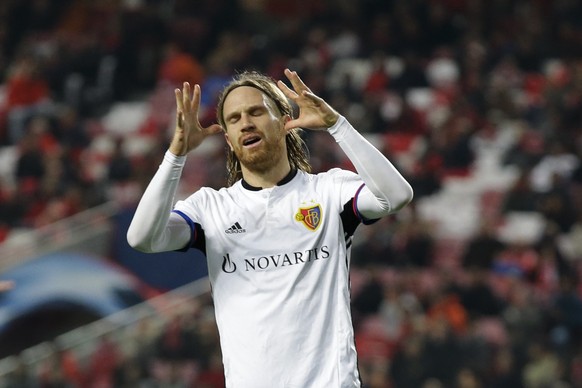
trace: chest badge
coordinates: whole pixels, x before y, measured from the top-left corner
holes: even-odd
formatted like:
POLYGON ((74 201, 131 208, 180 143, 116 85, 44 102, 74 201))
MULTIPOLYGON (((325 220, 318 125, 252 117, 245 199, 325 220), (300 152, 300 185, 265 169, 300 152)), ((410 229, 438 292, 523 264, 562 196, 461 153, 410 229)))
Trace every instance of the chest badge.
POLYGON ((306 227, 310 230, 314 231, 320 226, 322 217, 322 213, 321 206, 318 204, 313 206, 307 207, 300 207, 298 211, 295 215, 295 220, 302 223, 306 227))

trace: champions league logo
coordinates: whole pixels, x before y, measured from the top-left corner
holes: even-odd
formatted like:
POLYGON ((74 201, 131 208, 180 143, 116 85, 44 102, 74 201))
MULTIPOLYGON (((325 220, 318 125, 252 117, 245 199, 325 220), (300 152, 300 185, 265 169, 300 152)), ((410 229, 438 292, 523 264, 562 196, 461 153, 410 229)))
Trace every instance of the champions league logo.
POLYGON ((316 205, 309 207, 301 207, 295 216, 296 221, 300 222, 311 231, 315 231, 320 226, 322 213, 320 205, 316 205))

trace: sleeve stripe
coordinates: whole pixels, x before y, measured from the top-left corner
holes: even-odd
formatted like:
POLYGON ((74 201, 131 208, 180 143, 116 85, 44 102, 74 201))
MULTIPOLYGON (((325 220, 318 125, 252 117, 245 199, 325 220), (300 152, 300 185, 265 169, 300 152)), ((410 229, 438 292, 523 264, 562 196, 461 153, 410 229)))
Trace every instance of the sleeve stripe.
POLYGON ((176 210, 172 210, 172 212, 177 214, 183 218, 187 223, 190 228, 191 234, 191 238, 188 244, 182 249, 179 251, 185 251, 192 247, 196 241, 197 237, 197 233, 194 221, 184 213, 182 211, 176 210))
POLYGON ((361 191, 364 187, 366 183, 362 183, 356 192, 352 204, 353 211, 357 218, 365 225, 369 225, 374 223, 378 220, 377 219, 373 219, 371 220, 366 218, 361 214, 357 208, 357 203, 358 197, 361 191))

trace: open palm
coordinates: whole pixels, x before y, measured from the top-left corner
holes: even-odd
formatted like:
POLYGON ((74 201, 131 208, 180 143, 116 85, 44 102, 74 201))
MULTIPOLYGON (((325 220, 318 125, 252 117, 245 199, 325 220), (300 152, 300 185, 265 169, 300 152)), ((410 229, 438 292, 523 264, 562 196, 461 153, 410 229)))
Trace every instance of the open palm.
POLYGON ((322 99, 314 94, 305 84, 298 75, 297 72, 286 69, 285 74, 291 83, 293 90, 288 87, 283 81, 278 81, 278 86, 288 98, 294 102, 299 107, 299 117, 291 120, 285 124, 285 128, 289 129, 298 127, 312 129, 324 129, 334 125, 340 115, 328 104, 322 99))
POLYGON ((222 128, 217 124, 213 124, 207 127, 203 127, 199 121, 199 115, 201 90, 199 85, 195 85, 193 92, 189 83, 185 82, 182 90, 178 89, 175 90, 177 114, 176 126, 174 136, 170 145, 170 152, 178 156, 186 154, 200 145, 207 136, 220 132, 222 128))

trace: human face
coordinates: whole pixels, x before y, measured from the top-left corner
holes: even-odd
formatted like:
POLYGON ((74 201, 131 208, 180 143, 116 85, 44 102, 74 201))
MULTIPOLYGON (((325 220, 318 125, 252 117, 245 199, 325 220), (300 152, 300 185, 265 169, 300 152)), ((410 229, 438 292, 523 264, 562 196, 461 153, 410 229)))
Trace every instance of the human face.
POLYGON ((223 106, 223 115, 226 127, 225 137, 229 146, 240 162, 243 168, 256 173, 264 173, 280 165, 282 161, 287 161, 285 139, 286 131, 284 127, 285 117, 280 114, 273 101, 258 89, 248 86, 242 86, 233 90, 226 96, 223 106))

